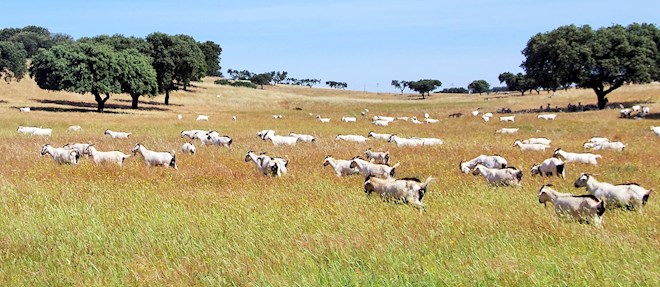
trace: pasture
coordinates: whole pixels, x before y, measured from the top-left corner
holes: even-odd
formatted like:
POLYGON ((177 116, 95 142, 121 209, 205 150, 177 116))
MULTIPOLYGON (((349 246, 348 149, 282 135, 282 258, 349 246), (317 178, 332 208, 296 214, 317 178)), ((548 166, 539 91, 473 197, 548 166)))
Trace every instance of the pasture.
MULTIPOLYGON (((639 120, 618 119, 618 109, 559 114, 555 121, 538 120, 535 114, 517 114, 514 122, 484 121, 469 114, 476 107, 492 112, 501 107, 514 109, 596 102, 592 90, 572 90, 531 96, 475 95, 434 95, 423 101, 414 96, 280 86, 260 90, 215 86, 211 78, 187 91, 173 92, 170 106, 161 105, 163 97, 141 100, 139 111, 130 110, 130 97, 113 94, 103 115, 87 111, 95 110, 93 96, 39 90, 30 78, 17 83, 4 84, 0 90, 0 217, 0 286, 49 285, 268 285, 283 286, 356 285, 360 286, 515 285, 569 286, 620 285, 658 286, 660 282, 660 201, 657 193, 660 186, 660 140, 648 127, 660 125, 658 118, 639 120), (537 200, 540 186, 551 182, 561 193, 586 194, 572 185, 582 171, 598 174, 598 180, 616 183, 634 181, 645 187, 655 189, 643 211, 606 210, 602 228, 559 220, 551 205, 544 208, 537 200), (321 166, 325 155, 347 160, 369 149, 390 151, 392 164, 400 163, 395 177, 435 177, 423 201, 427 209, 421 213, 410 205, 392 203, 365 196, 362 176, 337 178, 331 168, 321 166), (178 170, 147 167, 140 156, 128 158, 123 168, 113 165, 97 166, 87 157, 78 166, 64 166, 38 154, 43 144, 58 146, 75 142, 92 142, 100 150, 129 151, 138 142, 153 150, 176 151, 178 170), (629 144, 623 152, 602 151, 598 166, 567 163, 565 179, 530 176, 529 167, 551 156, 554 148, 583 153, 582 143, 592 136, 604 136, 629 144), (490 187, 483 178, 459 173, 458 163, 481 154, 498 154, 523 171, 522 187, 490 187), (336 134, 366 135, 371 131, 409 136, 442 138, 445 145, 399 148, 389 142, 372 140, 366 144, 335 141, 336 134), (232 148, 197 145, 197 155, 181 154, 181 130, 210 128, 233 138, 232 148), (280 178, 265 177, 243 159, 248 149, 289 158, 288 174, 280 178), (256 137, 255 132, 271 128, 279 134, 294 132, 315 135, 317 142, 277 147, 256 137), (398 120, 385 127, 375 127, 359 113, 368 107, 369 115, 421 117, 426 112, 441 123, 416 125, 398 120), (553 139, 551 152, 522 152, 511 146, 516 138, 543 137, 553 139), (47 138, 17 134, 19 124, 53 128, 53 135, 47 138), (102 133, 107 129, 131 132, 130 139, 112 139, 102 133), (519 128, 517 135, 495 134, 498 128, 519 128), (356 116, 357 123, 341 123, 341 116, 356 116), (332 118, 330 123, 322 124, 309 114, 332 118), (69 125, 81 125, 81 132, 66 132, 69 125), (209 121, 195 122, 197 114, 209 115, 209 121), (20 113, 18 107, 31 106, 30 113, 20 113), (456 111, 466 115, 461 118, 447 118, 456 111), (272 119, 272 114, 283 114, 283 119, 272 119)), ((621 87, 609 96, 610 102, 645 102, 656 116, 660 109, 660 84, 621 87)))

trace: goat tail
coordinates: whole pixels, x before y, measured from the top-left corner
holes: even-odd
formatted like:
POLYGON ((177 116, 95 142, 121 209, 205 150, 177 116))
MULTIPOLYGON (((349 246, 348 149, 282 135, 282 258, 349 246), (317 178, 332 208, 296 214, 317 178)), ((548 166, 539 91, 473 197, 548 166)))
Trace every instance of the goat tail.
POLYGON ((598 216, 602 216, 604 213, 606 209, 605 206, 605 201, 601 201, 596 207, 597 213, 598 216))
POLYGON ((393 166, 392 167, 393 169, 397 168, 400 164, 401 163, 398 163, 393 166))

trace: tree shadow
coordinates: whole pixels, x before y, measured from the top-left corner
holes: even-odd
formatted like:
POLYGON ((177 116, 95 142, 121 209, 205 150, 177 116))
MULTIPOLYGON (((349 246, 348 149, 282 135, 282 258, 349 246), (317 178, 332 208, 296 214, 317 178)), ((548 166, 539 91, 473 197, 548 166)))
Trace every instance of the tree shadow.
MULTIPOLYGON (((163 102, 151 101, 146 101, 142 100, 138 102, 140 106, 144 104, 152 105, 157 106, 179 106, 177 107, 184 106, 180 104, 176 104, 170 103, 169 105, 165 105, 163 102)), ((114 101, 116 101, 124 103, 132 103, 132 101, 131 100, 123 99, 114 99, 114 101)), ((138 108, 141 110, 142 108, 143 107, 138 108)), ((168 110, 170 109, 166 109, 164 110, 168 110)))
MULTIPOLYGON (((97 112, 96 108, 91 109, 77 108, 71 108, 49 107, 33 107, 32 106, 31 111, 35 111, 56 112, 63 112, 84 113, 97 112)), ((125 112, 120 112, 108 110, 107 109, 102 113, 107 114, 130 114, 125 112)))
MULTIPOLYGON (((38 108, 40 107, 30 108, 33 110, 38 110, 58 112, 85 112, 89 109, 95 112, 98 106, 96 103, 86 102, 81 102, 65 100, 34 99, 31 100, 44 104, 54 104, 63 106, 78 107, 76 108, 38 108)), ((129 110, 135 110, 131 109, 131 105, 121 105, 109 103, 106 103, 104 112, 113 113, 120 113, 118 112, 107 111, 108 109, 129 110)), ((145 107, 143 106, 136 110, 149 111, 169 111, 170 109, 156 107, 150 106, 145 107)), ((130 103, 130 100, 123 100, 130 103)))

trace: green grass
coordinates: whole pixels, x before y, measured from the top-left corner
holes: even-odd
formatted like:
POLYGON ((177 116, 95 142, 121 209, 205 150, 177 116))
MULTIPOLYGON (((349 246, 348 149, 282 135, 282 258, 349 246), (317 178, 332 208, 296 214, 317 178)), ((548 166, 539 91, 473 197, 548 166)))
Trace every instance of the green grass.
MULTIPOLYGON (((265 91, 215 86, 210 80, 189 92, 174 92, 168 112, 120 110, 123 114, 47 112, 18 113, 16 106, 53 107, 31 99, 50 98, 91 103, 92 96, 44 92, 34 88, 29 78, 0 90, 0 128, 0 152, 4 159, 0 169, 0 286, 83 285, 278 285, 436 286, 441 285, 521 286, 660 285, 659 205, 656 192, 642 212, 607 210, 602 228, 559 220, 550 206, 538 204, 537 191, 544 183, 553 183, 559 191, 583 194, 571 185, 580 172, 598 173, 597 179, 610 182, 635 181, 648 188, 660 187, 660 165, 657 154, 660 141, 648 128, 659 120, 619 120, 615 110, 558 115, 557 121, 538 121, 535 114, 517 115, 515 123, 483 122, 477 118, 446 119, 449 113, 467 113, 477 106, 493 112, 497 107, 530 108, 549 102, 553 105, 596 101, 588 91, 567 91, 549 100, 546 95, 484 100, 486 96, 434 95, 427 101, 410 100, 395 94, 376 94, 291 87, 267 87, 265 91), (362 153, 367 148, 391 151, 393 163, 401 162, 396 176, 436 177, 424 199, 426 211, 421 213, 411 206, 389 203, 364 195, 361 177, 337 178, 330 168, 321 165, 326 154, 345 159, 362 153), (551 153, 522 153, 511 146, 515 138, 546 136, 553 140, 553 146, 580 152, 584 141, 595 134, 619 139, 629 145, 623 153, 604 151, 599 166, 568 165, 566 179, 529 177, 530 165, 549 157, 551 153), (94 142, 99 150, 128 150, 138 142, 154 150, 176 150, 179 170, 146 167, 141 157, 128 158, 123 169, 113 166, 96 166, 87 158, 77 166, 60 166, 38 153, 44 143, 94 142), (525 172, 522 188, 496 188, 488 186, 483 178, 459 173, 458 162, 482 154, 499 153, 525 172), (385 142, 356 144, 334 141, 335 134, 365 134, 369 131, 397 133, 402 136, 431 136, 445 139, 443 147, 399 148, 385 142), (235 139, 232 149, 199 146, 195 156, 180 154, 181 129, 214 129, 235 139), (389 127, 374 127, 364 118, 354 125, 338 122, 343 115, 356 115, 367 106, 373 115, 412 116, 427 112, 443 121, 435 126, 395 122, 389 127), (252 163, 242 161, 248 149, 290 158, 289 174, 281 178, 267 178, 257 173, 252 163), (317 135, 317 143, 278 148, 255 137, 256 132, 270 127, 282 134, 292 131, 317 135), (15 132, 17 125, 35 125, 54 128, 54 135, 47 139, 20 135, 15 132), (129 140, 113 140, 101 135, 106 128, 134 133, 129 140), (493 132, 502 127, 520 127, 519 135, 497 135, 493 132), (307 113, 333 118, 331 124, 321 124, 307 113), (84 128, 80 133, 66 133, 66 127, 77 123, 84 128), (210 122, 194 122, 197 113, 209 114, 210 122), (271 120, 271 114, 284 114, 283 120, 271 120), (184 114, 184 120, 176 121, 176 114, 184 114)), ((612 96, 611 101, 651 101, 652 110, 659 111, 657 85, 623 87, 612 96)), ((116 94, 109 102, 128 105, 117 100, 129 97, 116 94)))

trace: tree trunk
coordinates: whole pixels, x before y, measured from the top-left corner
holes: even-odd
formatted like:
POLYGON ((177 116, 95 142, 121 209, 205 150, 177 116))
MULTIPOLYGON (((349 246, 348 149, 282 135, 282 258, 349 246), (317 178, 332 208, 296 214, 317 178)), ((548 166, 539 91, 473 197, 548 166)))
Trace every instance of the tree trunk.
POLYGON ((97 112, 101 113, 104 112, 104 108, 106 101, 110 98, 110 94, 108 93, 107 92, 105 98, 101 98, 100 94, 97 92, 92 92, 95 97, 95 99, 97 103, 97 112))
POLYGON ((594 89, 596 93, 598 100, 598 108, 602 110, 603 109, 605 108, 608 102, 608 100, 606 96, 608 94, 601 90, 594 89))
POLYGON ((131 95, 132 99, 132 102, 131 109, 138 109, 138 103, 139 95, 131 95))
POLYGON ((183 90, 186 91, 187 91, 187 86, 188 86, 186 82, 184 80, 183 86, 183 90))
POLYGON ((169 105, 169 101, 170 91, 169 89, 165 89, 165 105, 169 105))

